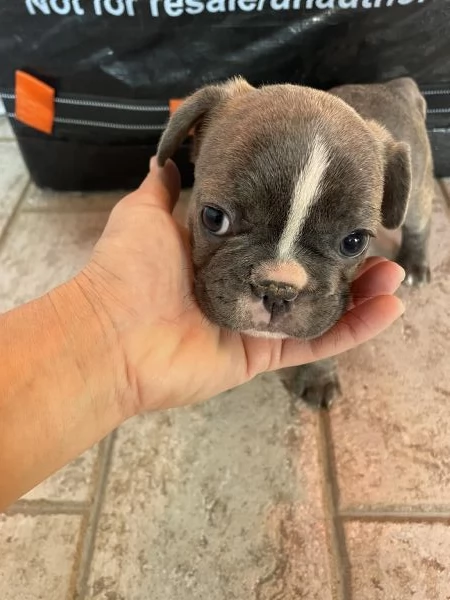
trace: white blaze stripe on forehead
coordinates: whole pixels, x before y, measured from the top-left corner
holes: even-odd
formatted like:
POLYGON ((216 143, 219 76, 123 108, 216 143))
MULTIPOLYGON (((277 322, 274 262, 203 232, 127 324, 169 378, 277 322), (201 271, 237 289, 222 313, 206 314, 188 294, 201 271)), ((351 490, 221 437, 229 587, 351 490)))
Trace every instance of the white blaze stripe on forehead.
POLYGON ((291 204, 286 224, 280 239, 278 246, 278 255, 280 259, 287 259, 292 257, 296 239, 309 213, 312 206, 317 199, 320 193, 323 180, 324 174, 328 165, 329 156, 324 144, 319 138, 315 138, 309 157, 297 180, 291 200, 291 204))

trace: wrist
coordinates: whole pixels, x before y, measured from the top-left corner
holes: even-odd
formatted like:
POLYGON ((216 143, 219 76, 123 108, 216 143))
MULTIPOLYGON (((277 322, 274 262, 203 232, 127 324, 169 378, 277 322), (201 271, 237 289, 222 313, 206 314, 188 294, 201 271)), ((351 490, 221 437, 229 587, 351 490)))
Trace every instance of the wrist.
MULTIPOLYGON (((86 271, 82 271, 68 282, 49 292, 48 297, 54 316, 64 340, 64 348, 74 374, 83 384, 86 393, 99 419, 106 421, 111 420, 112 428, 133 415, 133 405, 128 400, 128 391, 126 363, 115 326, 98 295, 93 288, 91 281, 86 271)), ((63 373, 63 377, 68 375, 63 373)))

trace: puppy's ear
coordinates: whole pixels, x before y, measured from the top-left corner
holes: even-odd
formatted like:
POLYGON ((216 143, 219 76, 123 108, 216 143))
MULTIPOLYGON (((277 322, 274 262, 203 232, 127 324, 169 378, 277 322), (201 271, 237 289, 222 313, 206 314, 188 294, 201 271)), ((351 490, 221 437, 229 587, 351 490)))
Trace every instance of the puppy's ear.
POLYGON ((410 148, 407 143, 390 141, 386 146, 384 180, 384 191, 382 205, 381 209, 382 213, 382 225, 387 229, 396 229, 402 225, 406 215, 411 189, 411 169, 410 148))
POLYGON ((241 94, 255 89, 242 78, 235 78, 221 85, 213 85, 202 88, 186 99, 171 117, 159 142, 157 153, 158 165, 163 166, 168 158, 172 157, 181 144, 187 137, 190 131, 194 128, 194 159, 197 152, 206 121, 214 109, 231 97, 237 94, 241 94))
POLYGON ((396 229, 402 225, 406 215, 411 189, 411 167, 410 148, 408 144, 401 142, 396 142, 385 128, 373 121, 368 121, 369 125, 381 142, 384 164, 384 182, 383 197, 381 209, 382 225, 387 229, 396 229))

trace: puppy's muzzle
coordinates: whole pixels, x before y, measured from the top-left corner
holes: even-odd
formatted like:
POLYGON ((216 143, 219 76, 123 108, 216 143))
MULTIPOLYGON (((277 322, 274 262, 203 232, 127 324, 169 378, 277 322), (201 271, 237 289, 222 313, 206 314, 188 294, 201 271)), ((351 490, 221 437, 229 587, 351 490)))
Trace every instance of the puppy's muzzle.
POLYGON ((289 284, 276 281, 264 281, 259 283, 253 284, 251 285, 253 295, 262 301, 264 307, 271 316, 272 318, 287 313, 290 309, 293 302, 298 296, 299 290, 289 284))

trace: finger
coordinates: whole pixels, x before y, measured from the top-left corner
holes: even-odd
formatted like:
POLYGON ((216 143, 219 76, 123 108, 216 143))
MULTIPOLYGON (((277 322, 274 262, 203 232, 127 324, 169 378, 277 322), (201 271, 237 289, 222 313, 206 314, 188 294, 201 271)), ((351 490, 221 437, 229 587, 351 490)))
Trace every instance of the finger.
POLYGON ((404 307, 401 301, 393 296, 377 296, 347 312, 335 326, 319 338, 306 343, 293 340, 284 340, 278 364, 272 367, 275 369, 294 366, 327 358, 346 351, 359 345, 376 336, 388 327, 404 313, 404 307))
POLYGON ((178 169, 173 161, 168 160, 162 168, 157 163, 155 157, 150 160, 150 169, 149 173, 138 189, 135 194, 140 200, 152 205, 161 207, 171 213, 179 196, 180 190, 180 175, 178 169))
POLYGON ((395 293, 400 286, 405 276, 404 269, 395 263, 385 260, 386 261, 377 262, 371 266, 360 276, 355 281, 352 286, 352 299, 355 306, 363 302, 372 297, 383 295, 390 295, 395 293))
POLYGON ((329 356, 345 351, 369 340, 377 335, 388 327, 404 313, 404 306, 402 301, 392 295, 375 297, 345 313, 335 326, 320 338, 311 342, 314 354, 329 356))
POLYGON ((388 261, 387 260, 387 259, 381 256, 374 256, 367 258, 362 265, 356 275, 356 279, 362 275, 368 270, 377 264, 388 261))

